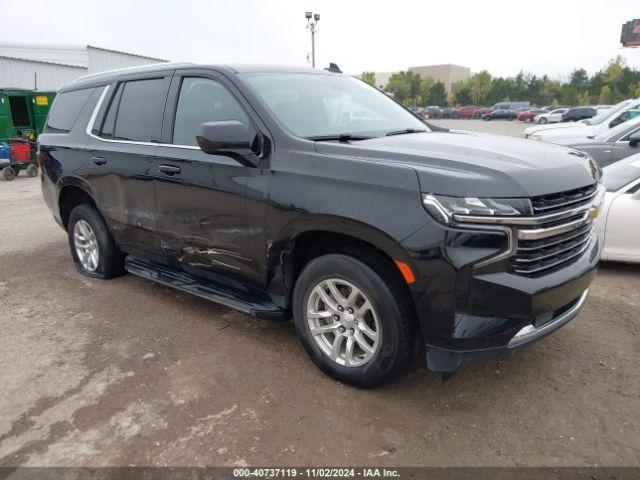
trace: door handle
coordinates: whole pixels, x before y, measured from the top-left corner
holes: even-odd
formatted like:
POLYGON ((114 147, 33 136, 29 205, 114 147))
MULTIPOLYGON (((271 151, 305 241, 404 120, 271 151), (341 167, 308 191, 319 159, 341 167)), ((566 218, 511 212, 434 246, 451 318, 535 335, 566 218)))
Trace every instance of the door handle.
POLYGON ((158 166, 158 170, 168 175, 173 175, 181 173, 181 168, 177 166, 171 165, 162 165, 162 164, 158 166))
POLYGON ((91 159, 92 163, 98 166, 101 166, 107 163, 107 162, 106 158, 97 156, 92 156, 91 159))

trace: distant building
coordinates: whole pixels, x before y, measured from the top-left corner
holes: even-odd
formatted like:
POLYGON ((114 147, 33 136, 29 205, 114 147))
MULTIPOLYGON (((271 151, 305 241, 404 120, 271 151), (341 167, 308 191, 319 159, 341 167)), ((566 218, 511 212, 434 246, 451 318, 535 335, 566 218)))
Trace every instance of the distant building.
POLYGON ((107 49, 88 45, 82 46, 30 44, 0 43, 0 88, 17 88, 45 90, 55 90, 83 75, 121 68, 166 62, 167 60, 107 49))
MULTIPOLYGON (((471 75, 471 68, 450 64, 442 64, 444 65, 420 66, 410 67, 407 69, 421 75, 422 78, 431 77, 438 81, 444 83, 446 92, 451 94, 455 89, 455 83, 469 79, 471 75)), ((376 72, 376 87, 383 89, 393 74, 398 72, 376 72)))

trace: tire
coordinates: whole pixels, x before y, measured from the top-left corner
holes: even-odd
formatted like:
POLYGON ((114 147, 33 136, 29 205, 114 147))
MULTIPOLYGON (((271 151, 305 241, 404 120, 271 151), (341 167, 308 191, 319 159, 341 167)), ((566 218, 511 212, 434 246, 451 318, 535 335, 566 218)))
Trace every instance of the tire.
POLYGON ((539 119, 538 123, 540 124, 544 124, 548 123, 548 120, 547 119, 543 117, 544 118, 539 119))
POLYGON ((125 273, 124 264, 124 255, 117 247, 102 218, 95 208, 85 203, 74 208, 69 216, 68 227, 68 239, 74 263, 78 271, 84 275, 95 278, 108 279, 120 276, 125 273), (89 230, 93 235, 92 243, 97 251, 97 260, 94 268, 87 266, 87 262, 83 262, 79 257, 78 246, 79 238, 76 234, 76 227, 77 223, 82 223, 78 228, 78 233, 89 230))
POLYGON ((16 175, 16 171, 10 166, 9 166, 2 169, 2 175, 5 181, 11 181, 15 179, 16 175))
POLYGON ((36 177, 38 174, 38 168, 34 165, 29 165, 26 170, 26 173, 28 177, 36 177))
MULTIPOLYGON (((415 341, 415 323, 413 311, 407 293, 389 272, 389 268, 382 258, 369 254, 361 259, 346 254, 327 254, 314 259, 305 266, 296 283, 293 296, 293 316, 298 338, 314 363, 326 374, 345 383, 364 388, 372 388, 383 384, 403 372, 412 361, 415 341), (317 293, 320 285, 333 280, 344 295, 343 299, 353 293, 353 289, 349 290, 349 285, 359 290, 362 295, 354 299, 355 314, 349 320, 348 302, 340 315, 332 315, 327 319, 309 319, 307 315, 309 308, 321 310, 323 314, 330 313, 330 308, 317 293), (310 323, 323 322, 318 326, 333 328, 331 332, 312 335, 310 323), (330 353, 340 335, 338 359, 331 358, 330 353), (364 317, 358 317, 358 310, 362 310, 365 298, 373 308, 365 310, 364 317), (348 347, 351 342, 352 348, 351 361, 347 361, 348 347), (363 338, 373 352, 361 348, 363 338), (369 332, 378 332, 377 341, 367 333, 367 326, 369 332)), ((331 295, 331 291, 325 287, 324 292, 331 295)))

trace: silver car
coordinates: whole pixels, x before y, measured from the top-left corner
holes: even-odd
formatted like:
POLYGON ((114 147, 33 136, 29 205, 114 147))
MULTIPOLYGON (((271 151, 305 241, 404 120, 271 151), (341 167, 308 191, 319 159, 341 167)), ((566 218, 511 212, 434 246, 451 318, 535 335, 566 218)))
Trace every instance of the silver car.
POLYGON ((640 116, 615 127, 602 134, 584 139, 570 139, 560 142, 554 142, 584 151, 591 155, 600 167, 604 167, 632 155, 640 152, 640 116))

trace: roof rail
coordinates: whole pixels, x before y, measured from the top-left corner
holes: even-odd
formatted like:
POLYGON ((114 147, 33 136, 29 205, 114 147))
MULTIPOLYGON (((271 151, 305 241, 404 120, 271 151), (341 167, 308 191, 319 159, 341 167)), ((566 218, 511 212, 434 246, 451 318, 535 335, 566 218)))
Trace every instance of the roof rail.
POLYGON ((88 79, 97 78, 101 76, 108 76, 109 74, 131 72, 131 73, 142 72, 163 68, 169 68, 173 67, 176 68, 196 65, 195 63, 187 62, 162 62, 134 67, 129 67, 99 72, 82 76, 75 79, 74 82, 88 79))

